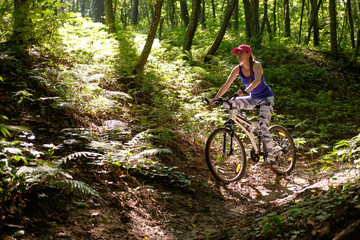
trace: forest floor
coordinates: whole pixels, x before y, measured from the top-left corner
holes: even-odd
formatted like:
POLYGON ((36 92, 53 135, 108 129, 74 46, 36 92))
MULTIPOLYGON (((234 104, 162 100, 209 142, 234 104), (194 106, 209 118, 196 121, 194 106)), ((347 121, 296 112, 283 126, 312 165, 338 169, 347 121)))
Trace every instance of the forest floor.
MULTIPOLYGON (((324 188, 346 182, 350 178, 359 177, 358 169, 341 171, 335 174, 322 172, 316 175, 305 171, 309 169, 308 165, 302 160, 297 162, 296 167, 290 175, 285 177, 278 177, 269 169, 265 169, 249 163, 246 175, 237 182, 229 184, 222 184, 215 181, 208 170, 201 149, 192 153, 197 155, 197 160, 184 162, 164 157, 162 160, 167 162, 167 166, 176 166, 178 171, 186 174, 192 182, 190 187, 182 187, 171 182, 167 177, 151 179, 136 174, 132 176, 118 168, 110 171, 107 167, 90 164, 91 159, 82 158, 68 163, 67 168, 69 172, 75 173, 76 179, 88 183, 91 187, 99 192, 100 197, 86 197, 73 194, 68 195, 59 192, 55 189, 41 189, 33 191, 27 195, 25 211, 21 225, 9 225, 10 228, 25 228, 25 235, 15 239, 141 239, 255 239, 262 229, 255 232, 250 231, 259 220, 275 209, 290 203, 298 201, 315 188, 324 188), (236 232, 242 232, 241 238, 236 232)), ((179 155, 187 147, 182 143, 178 151, 179 155)), ((107 139, 106 132, 98 133, 107 139)), ((114 144, 114 137, 107 143, 114 144)))
MULTIPOLYGON (((347 172, 341 172, 332 179, 330 174, 325 173, 315 176, 303 171, 308 168, 304 162, 298 162, 295 169, 290 176, 278 179, 271 170, 262 168, 258 166, 251 166, 244 178, 235 183, 225 185, 217 183, 211 177, 204 161, 193 163, 178 163, 179 170, 184 171, 187 175, 207 181, 201 186, 196 186, 193 192, 166 185, 163 181, 142 183, 134 178, 128 182, 127 192, 124 191, 124 182, 122 178, 130 178, 112 173, 111 182, 105 175, 111 173, 94 169, 84 171, 84 165, 75 168, 81 178, 87 182, 100 193, 101 198, 93 197, 86 199, 77 197, 65 198, 60 193, 50 192, 42 193, 42 198, 48 201, 39 201, 39 196, 34 196, 34 199, 28 199, 27 207, 29 214, 24 222, 27 226, 25 239, 231 239, 234 231, 248 229, 267 213, 277 207, 299 199, 313 188, 327 188, 332 184, 342 183, 359 174, 359 171, 347 172)), ((250 232, 242 237, 233 239, 252 239, 257 236, 250 232)))

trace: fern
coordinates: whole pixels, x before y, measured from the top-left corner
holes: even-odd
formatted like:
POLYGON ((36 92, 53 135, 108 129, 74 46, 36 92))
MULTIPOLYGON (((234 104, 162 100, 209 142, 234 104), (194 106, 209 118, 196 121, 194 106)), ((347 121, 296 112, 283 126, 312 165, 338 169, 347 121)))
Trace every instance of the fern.
POLYGON ((39 166, 35 167, 29 166, 22 166, 16 173, 16 175, 26 175, 27 177, 27 181, 30 182, 38 182, 45 179, 45 180, 50 181, 56 178, 63 177, 71 179, 73 177, 59 168, 60 167, 54 166, 56 167, 48 166, 39 166))
POLYGON ((90 152, 75 152, 77 153, 73 153, 65 157, 60 159, 58 162, 58 164, 64 164, 68 162, 82 157, 91 158, 102 158, 103 156, 102 154, 90 152))
POLYGON ((83 182, 72 179, 72 176, 61 170, 60 166, 51 167, 53 166, 39 166, 37 167, 23 166, 17 171, 16 175, 27 175, 27 182, 40 182, 44 183, 48 186, 56 188, 61 188, 66 187, 70 193, 72 191, 77 191, 84 194, 88 194, 100 197, 97 191, 93 189, 87 184, 83 182), (66 179, 60 179, 62 178, 68 178, 66 179))
POLYGON ((93 195, 99 197, 100 197, 99 193, 95 190, 93 189, 87 184, 83 182, 75 180, 67 179, 69 180, 62 180, 54 182, 51 186, 58 188, 64 187, 68 189, 67 190, 72 192, 77 191, 78 191, 81 193, 88 195, 93 195))
POLYGON ((146 150, 140 153, 139 155, 148 155, 152 156, 161 154, 165 154, 168 153, 173 154, 173 153, 170 149, 166 148, 155 148, 157 149, 152 149, 146 150))

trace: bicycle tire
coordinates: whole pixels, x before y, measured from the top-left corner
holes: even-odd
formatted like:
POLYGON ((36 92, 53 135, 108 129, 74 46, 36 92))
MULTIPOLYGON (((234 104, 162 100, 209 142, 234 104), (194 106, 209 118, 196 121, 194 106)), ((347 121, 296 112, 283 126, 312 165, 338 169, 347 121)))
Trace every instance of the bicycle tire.
POLYGON ((296 162, 296 148, 293 140, 290 134, 287 129, 283 127, 278 125, 274 125, 269 128, 270 133, 272 134, 274 145, 273 152, 275 159, 275 163, 272 164, 271 168, 276 174, 281 175, 287 175, 291 173, 295 166, 296 162))
POLYGON ((244 147, 240 139, 237 135, 230 130, 225 128, 220 128, 213 131, 208 138, 206 144, 205 151, 206 161, 209 169, 212 174, 216 179, 225 183, 230 183, 240 179, 244 175, 246 167, 246 157, 244 147), (233 143, 232 152, 227 152, 230 150, 231 134, 233 133, 233 143), (224 151, 224 146, 225 144, 225 154, 224 151))

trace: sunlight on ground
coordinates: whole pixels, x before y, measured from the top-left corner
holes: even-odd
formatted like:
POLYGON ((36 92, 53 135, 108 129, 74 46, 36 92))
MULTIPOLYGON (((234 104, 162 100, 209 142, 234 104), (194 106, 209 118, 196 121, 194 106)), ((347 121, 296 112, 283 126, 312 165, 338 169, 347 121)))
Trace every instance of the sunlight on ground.
POLYGON ((96 61, 102 60, 107 61, 114 58, 115 54, 117 53, 118 43, 113 36, 108 34, 104 25, 100 23, 94 23, 86 20, 82 18, 77 18, 73 20, 73 23, 65 24, 64 27, 59 29, 62 41, 65 45, 64 47, 65 51, 69 54, 79 53, 79 56, 84 55, 96 61))
POLYGON ((296 169, 288 176, 282 177, 278 177, 269 169, 264 169, 258 166, 250 166, 245 177, 236 182, 219 187, 224 198, 238 202, 253 204, 269 204, 282 205, 294 200, 299 194, 312 189, 328 190, 332 187, 336 187, 349 182, 356 181, 360 176, 360 168, 347 168, 346 164, 342 170, 336 173, 328 172, 322 172, 315 176, 311 173, 304 172, 304 166, 307 164, 299 162, 298 165, 298 169, 296 169), (317 179, 316 182, 311 181, 317 179))
POLYGON ((332 177, 324 179, 310 186, 309 188, 319 188, 323 190, 329 190, 331 186, 335 186, 335 187, 347 182, 352 181, 357 181, 360 177, 360 169, 358 168, 352 168, 350 169, 346 169, 342 171, 334 173, 332 177))
MULTIPOLYGON (((143 49, 147 39, 147 35, 137 35, 135 38, 135 42, 134 42, 138 47, 137 46, 138 53, 141 53, 142 49, 143 49)), ((155 38, 152 45, 152 49, 157 49, 161 47, 161 43, 160 43, 159 39, 155 38)))

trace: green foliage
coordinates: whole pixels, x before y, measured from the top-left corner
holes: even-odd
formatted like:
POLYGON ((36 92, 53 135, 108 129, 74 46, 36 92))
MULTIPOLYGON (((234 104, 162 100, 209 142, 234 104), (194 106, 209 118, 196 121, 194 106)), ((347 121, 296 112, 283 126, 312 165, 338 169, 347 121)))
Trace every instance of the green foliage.
MULTIPOLYGON (((6 137, 7 136, 9 136, 10 138, 11 135, 9 131, 8 132, 8 127, 4 124, 0 123, 0 131, 2 134, 2 135, 6 137)), ((0 115, 0 119, 8 120, 8 118, 6 116, 2 115, 0 115)))
POLYGON ((282 231, 282 223, 284 219, 284 217, 275 213, 270 213, 272 214, 267 215, 265 219, 260 222, 263 224, 265 224, 263 228, 262 233, 265 234, 269 232, 270 230, 274 230, 278 233, 282 231))
POLYGON ((87 184, 83 182, 70 179, 65 179, 67 180, 62 180, 52 183, 52 186, 58 188, 60 188, 65 187, 69 192, 73 192, 78 191, 83 194, 88 195, 93 195, 99 197, 100 197, 99 193, 93 189, 87 184))
POLYGON ((320 164, 323 170, 324 169, 331 169, 335 164, 338 161, 350 163, 360 164, 360 135, 358 135, 348 140, 342 140, 336 143, 330 152, 320 157, 320 159, 312 163, 313 164, 320 164))
POLYGON ((0 192, 1 200, 5 201, 13 198, 19 192, 25 192, 26 179, 22 176, 16 174, 18 167, 27 164, 40 155, 41 153, 32 149, 31 144, 21 141, 13 141, 9 142, 4 139, 1 139, 0 144, 0 149, 1 153, 0 158, 0 192))
MULTIPOLYGON (((338 222, 342 221, 341 219, 337 219, 337 214, 341 211, 349 211, 348 214, 354 209, 358 208, 360 202, 358 196, 360 189, 359 184, 350 182, 336 188, 333 187, 326 191, 322 190, 314 189, 309 190, 306 196, 301 200, 297 200, 289 206, 279 207, 277 208, 276 212, 271 212, 264 216, 257 219, 257 223, 251 229, 245 230, 248 232, 250 231, 254 238, 275 239, 300 239, 309 234, 313 229, 317 229, 320 225, 326 222, 332 223, 333 221, 338 222)), ((244 232, 240 231, 239 236, 244 232)))
POLYGON ((45 162, 46 165, 30 166, 23 166, 18 169, 16 173, 17 176, 23 176, 27 183, 38 184, 40 183, 50 187, 62 188, 65 187, 70 192, 77 191, 84 194, 89 194, 94 195, 99 197, 98 193, 94 190, 87 184, 83 182, 77 180, 73 180, 71 175, 62 169, 61 165, 66 163, 77 159, 81 157, 94 158, 103 157, 103 155, 95 153, 89 152, 76 152, 65 157, 53 163, 45 162))

